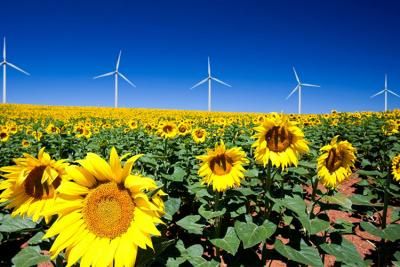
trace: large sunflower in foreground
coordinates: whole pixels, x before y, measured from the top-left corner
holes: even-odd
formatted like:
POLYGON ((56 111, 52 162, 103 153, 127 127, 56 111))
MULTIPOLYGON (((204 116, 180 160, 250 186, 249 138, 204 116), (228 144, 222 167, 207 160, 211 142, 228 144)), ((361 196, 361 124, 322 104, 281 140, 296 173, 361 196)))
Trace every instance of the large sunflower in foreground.
POLYGON ((392 174, 395 181, 400 181, 400 155, 397 155, 397 156, 393 158, 392 163, 392 174))
POLYGON ((243 165, 248 163, 245 152, 241 148, 237 147, 226 149, 222 140, 221 143, 216 145, 214 150, 210 150, 204 155, 196 157, 202 161, 198 174, 203 178, 201 183, 209 185, 212 184, 214 191, 222 192, 227 190, 229 188, 240 186, 241 181, 244 177, 244 170, 243 165))
MULTIPOLYGON (((5 173, 2 176, 6 179, 0 182, 0 190, 4 190, 0 195, 0 203, 10 201, 5 208, 13 209, 12 215, 29 216, 36 222, 42 215, 42 211, 53 205, 55 195, 55 191, 60 184, 65 174, 65 168, 69 165, 62 160, 56 161, 51 159, 50 155, 41 148, 38 154, 38 159, 28 154, 24 154, 23 158, 14 159, 15 165, 2 167, 0 171, 5 173)), ((45 217, 47 221, 51 217, 45 217)))
POLYGON ((134 266, 136 258, 138 247, 145 249, 152 246, 151 236, 161 236, 155 225, 162 222, 159 217, 163 215, 164 209, 163 202, 160 197, 162 191, 154 192, 158 187, 152 179, 130 174, 135 161, 142 155, 137 155, 129 158, 123 166, 115 149, 112 148, 109 163, 94 153, 89 153, 85 159, 77 161, 82 166, 72 166, 67 169, 67 181, 63 182, 58 189, 59 194, 55 207, 46 211, 50 214, 58 214, 59 218, 46 233, 45 238, 58 235, 50 250, 53 259, 65 248, 66 254, 67 266, 73 266, 80 258, 80 266, 134 266))
POLYGON ((354 165, 356 158, 355 154, 356 150, 349 141, 343 141, 337 142, 338 136, 335 136, 331 141, 329 145, 326 145, 319 150, 324 153, 318 157, 318 175, 322 184, 328 188, 334 188, 340 183, 351 175, 352 171, 351 169, 354 165))
POLYGON ((257 139, 252 146, 255 147, 255 158, 257 162, 266 166, 270 160, 273 166, 285 168, 288 166, 293 165, 297 166, 299 156, 304 153, 308 153, 309 149, 303 133, 301 129, 297 127, 295 122, 289 121, 287 116, 274 113, 271 117, 265 118, 261 124, 255 128, 256 134, 252 137, 257 139))

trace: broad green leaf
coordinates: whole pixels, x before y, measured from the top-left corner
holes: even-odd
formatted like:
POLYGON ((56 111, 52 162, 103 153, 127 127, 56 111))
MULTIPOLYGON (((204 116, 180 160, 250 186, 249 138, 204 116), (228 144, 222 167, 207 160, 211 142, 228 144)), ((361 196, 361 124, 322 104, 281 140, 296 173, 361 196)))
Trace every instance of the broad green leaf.
POLYGON ((400 224, 392 224, 388 225, 384 230, 378 228, 371 223, 369 222, 361 222, 360 224, 363 229, 369 233, 378 237, 389 240, 393 242, 399 239, 400 239, 400 224))
POLYGON ((301 241, 300 246, 300 250, 297 250, 293 248, 288 245, 284 245, 279 239, 277 239, 274 244, 274 246, 275 250, 283 256, 289 259, 290 260, 300 263, 311 266, 320 267, 324 267, 317 249, 313 247, 309 246, 302 240, 301 241))
POLYGON ((292 172, 301 176, 303 176, 309 174, 309 172, 306 168, 300 167, 292 167, 287 169, 289 170, 287 171, 292 172))
POLYGON ((44 240, 41 239, 43 238, 44 234, 43 232, 39 232, 37 233, 36 233, 33 237, 28 240, 28 244, 31 245, 35 245, 40 243, 44 240))
POLYGON ((23 218, 18 216, 14 217, 10 215, 5 215, 0 223, 1 223, 0 228, 0 232, 17 232, 22 230, 35 228, 36 224, 32 220, 23 218))
POLYGON ((144 267, 149 266, 151 262, 167 248, 176 242, 175 241, 174 239, 168 240, 168 239, 157 237, 159 238, 153 238, 152 241, 154 249, 155 250, 147 249, 146 250, 140 249, 136 261, 135 266, 140 267, 144 267))
POLYGON ((236 221, 234 227, 237 235, 242 242, 245 249, 252 247, 264 241, 274 234, 276 229, 276 225, 274 223, 267 221, 264 222, 263 225, 259 226, 251 222, 244 222, 236 221))
POLYGON ((351 210, 352 206, 352 202, 349 197, 346 196, 340 193, 336 193, 335 195, 331 196, 323 196, 320 201, 329 204, 335 204, 339 205, 348 210, 351 210))
POLYGON ((202 205, 201 205, 198 211, 199 214, 203 217, 208 220, 210 219, 224 215, 226 211, 226 208, 221 209, 223 210, 217 211, 211 211, 206 209, 206 205, 204 204, 202 205))
POLYGON ((259 173, 259 170, 257 169, 249 169, 251 170, 247 170, 245 173, 245 177, 250 178, 254 178, 258 177, 259 173))
POLYGON ((40 248, 38 247, 26 247, 16 254, 12 259, 12 263, 16 266, 21 267, 25 267, 36 266, 37 264, 50 261, 50 257, 42 254, 40 252, 40 248))
POLYGON ((173 174, 169 175, 165 175, 164 177, 169 180, 177 182, 182 182, 186 174, 185 170, 184 170, 180 167, 174 167, 174 171, 173 174))
POLYGON ((306 211, 306 205, 304 201, 300 196, 296 195, 293 197, 286 197, 282 200, 280 201, 281 205, 290 210, 294 212, 297 216, 296 216, 303 226, 308 232, 311 232, 311 223, 308 215, 306 211))
POLYGON ((341 244, 327 243, 321 244, 320 247, 327 253, 336 257, 336 261, 341 262, 347 265, 362 266, 368 266, 363 260, 354 245, 349 241, 345 238, 343 238, 341 244))
POLYGON ((235 255, 239 247, 240 243, 240 241, 236 234, 235 230, 233 227, 229 227, 226 234, 224 238, 220 239, 213 239, 212 238, 211 243, 217 247, 223 249, 233 255, 235 255))
POLYGON ((316 218, 311 220, 311 227, 310 234, 312 234, 313 235, 323 231, 325 231, 330 228, 330 224, 329 221, 322 220, 318 218, 316 218))
POLYGON ((197 234, 202 234, 204 226, 204 225, 196 223, 197 222, 201 219, 200 215, 189 215, 178 221, 177 224, 178 225, 186 230, 190 233, 197 234))
POLYGON ((358 169, 357 174, 364 176, 370 176, 375 177, 373 176, 383 177, 383 173, 382 173, 377 170, 359 170, 358 169))
POLYGON ((167 220, 172 220, 172 216, 179 210, 181 202, 181 199, 179 198, 168 198, 168 199, 165 203, 165 212, 166 212, 164 216, 167 220))

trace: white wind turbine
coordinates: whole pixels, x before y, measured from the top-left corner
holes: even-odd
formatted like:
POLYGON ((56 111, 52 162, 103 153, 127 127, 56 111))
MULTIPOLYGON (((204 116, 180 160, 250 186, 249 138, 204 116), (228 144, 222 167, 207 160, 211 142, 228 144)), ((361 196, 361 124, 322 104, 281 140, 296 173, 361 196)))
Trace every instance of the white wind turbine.
POLYGON ((383 93, 384 93, 384 110, 386 113, 387 109, 387 99, 388 93, 390 93, 398 97, 400 97, 400 96, 392 91, 387 89, 387 76, 385 73, 385 76, 384 89, 381 91, 371 96, 371 98, 375 98, 374 97, 379 95, 383 93))
POLYGON ((117 109, 118 105, 118 76, 122 77, 125 81, 131 85, 131 86, 136 87, 129 79, 120 72, 119 71, 119 67, 121 55, 122 51, 120 50, 117 60, 116 64, 116 68, 114 71, 110 72, 94 77, 93 79, 101 78, 104 77, 114 75, 115 79, 115 94, 114 105, 117 109))
POLYGON ((189 89, 193 89, 198 86, 208 81, 208 111, 211 111, 211 80, 213 80, 217 82, 226 86, 230 87, 232 86, 212 76, 211 75, 211 68, 210 63, 210 59, 208 56, 208 77, 196 84, 192 87, 189 89))
POLYGON ((0 66, 3 66, 3 96, 2 100, 3 104, 6 103, 6 67, 7 65, 29 76, 30 74, 13 64, 9 62, 7 62, 6 57, 6 39, 4 36, 3 43, 3 60, 4 61, 0 62, 0 66))
POLYGON ((301 114, 301 92, 302 86, 307 87, 321 87, 318 85, 309 84, 305 83, 301 83, 296 71, 294 67, 293 68, 293 69, 296 79, 298 83, 297 85, 287 97, 286 99, 290 98, 298 89, 298 113, 301 114))

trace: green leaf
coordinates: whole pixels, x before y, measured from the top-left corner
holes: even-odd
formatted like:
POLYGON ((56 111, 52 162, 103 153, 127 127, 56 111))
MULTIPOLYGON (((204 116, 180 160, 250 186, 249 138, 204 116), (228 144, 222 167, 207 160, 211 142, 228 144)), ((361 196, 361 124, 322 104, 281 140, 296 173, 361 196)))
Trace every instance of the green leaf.
POLYGON ((320 245, 321 248, 327 253, 336 257, 336 261, 345 263, 346 265, 363 266, 368 266, 363 260, 355 247, 351 242, 344 238, 343 237, 341 244, 335 244, 333 243, 329 244, 325 243, 320 245))
POLYGON ((174 167, 174 171, 173 174, 169 175, 165 175, 164 177, 169 180, 177 182, 182 182, 186 174, 185 170, 180 167, 174 167))
POLYGON ((226 211, 226 208, 221 209, 223 210, 217 211, 211 211, 206 209, 206 204, 202 204, 204 205, 201 205, 198 211, 201 216, 208 220, 210 219, 224 215, 226 211))
POLYGON ((142 267, 149 266, 151 262, 153 262, 155 258, 159 255, 167 248, 171 245, 175 243, 174 239, 169 240, 164 238, 158 237, 152 239, 154 250, 149 249, 143 250, 142 248, 138 254, 135 266, 140 267, 142 267))
POLYGON ((259 173, 259 171, 256 167, 255 169, 251 169, 246 171, 245 173, 245 177, 250 178, 254 178, 258 177, 259 173))
POLYGON ((36 266, 37 264, 45 262, 50 261, 50 257, 45 255, 40 254, 40 249, 37 245, 37 247, 27 247, 23 249, 15 255, 12 259, 12 263, 16 266, 21 267, 25 267, 36 266))
POLYGON ((245 249, 252 247, 264 241, 274 234, 276 230, 276 225, 273 223, 266 220, 263 225, 259 226, 251 222, 244 222, 236 221, 234 227, 237 235, 242 242, 243 240, 243 245, 245 249))
POLYGON ((204 251, 202 246, 198 244, 196 244, 187 248, 185 252, 190 257, 201 257, 204 251))
POLYGON ((211 243, 217 247, 222 249, 228 252, 233 255, 235 255, 239 247, 240 243, 240 241, 236 234, 235 230, 233 227, 229 227, 226 234, 224 238, 220 239, 213 239, 212 238, 211 243))
POLYGON ((37 233, 36 233, 33 237, 28 240, 28 244, 31 245, 35 245, 40 243, 44 240, 41 239, 43 238, 44 234, 43 232, 39 232, 37 233))
POLYGON ((351 210, 352 206, 352 202, 349 198, 349 197, 341 193, 338 193, 332 196, 328 196, 326 195, 321 198, 321 202, 323 202, 329 204, 335 204, 339 205, 348 210, 351 210))
POLYGON ((311 266, 320 267, 324 267, 317 249, 313 247, 308 246, 303 240, 301 240, 300 247, 300 251, 294 249, 288 245, 284 245, 279 239, 277 239, 274 244, 274 246, 275 250, 283 256, 289 259, 290 260, 300 263, 311 266))
POLYGON ((400 239, 400 224, 392 224, 388 225, 385 229, 382 230, 373 225, 372 223, 368 222, 361 222, 360 224, 362 228, 366 231, 371 234, 379 237, 393 242, 399 239, 400 239))
POLYGON ((17 232, 22 230, 35 228, 36 224, 32 220, 28 219, 25 219, 19 216, 13 217, 7 214, 3 218, 1 222, 0 228, 0 232, 17 232))
POLYGON ((179 198, 168 198, 168 199, 165 203, 165 212, 166 212, 164 216, 167 220, 172 220, 172 216, 179 210, 181 202, 181 199, 179 198))
POLYGON ((204 226, 204 225, 195 223, 197 222, 201 219, 200 215, 189 215, 178 221, 177 224, 178 225, 186 230, 190 233, 197 234, 202 234, 204 226))
POLYGON ((322 220, 318 218, 316 218, 311 220, 311 227, 310 234, 312 234, 313 235, 323 231, 325 231, 330 228, 330 224, 329 221, 322 220))
POLYGON ((377 170, 358 170, 357 173, 358 174, 362 176, 370 176, 374 177, 375 176, 382 177, 383 174, 377 170))
POLYGON ((282 200, 280 201, 280 205, 281 205, 288 209, 292 211, 297 215, 296 217, 301 223, 305 229, 309 232, 311 232, 311 223, 308 215, 306 211, 306 205, 304 201, 300 196, 296 195, 293 197, 286 197, 282 200))

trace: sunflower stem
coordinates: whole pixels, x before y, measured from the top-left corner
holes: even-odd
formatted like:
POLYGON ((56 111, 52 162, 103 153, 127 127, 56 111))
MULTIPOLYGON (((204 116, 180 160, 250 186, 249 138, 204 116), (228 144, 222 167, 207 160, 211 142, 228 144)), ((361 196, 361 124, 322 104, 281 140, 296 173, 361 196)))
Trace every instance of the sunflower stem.
MULTIPOLYGON (((222 192, 214 191, 214 202, 215 200, 214 206, 214 210, 215 212, 219 212, 220 208, 220 201, 222 192)), ((215 218, 215 238, 220 238, 221 236, 221 216, 219 216, 215 218)), ((218 247, 215 247, 216 251, 216 256, 219 260, 220 258, 220 251, 218 247)))
POLYGON ((389 188, 391 180, 390 170, 386 178, 384 189, 384 203, 383 212, 382 225, 382 229, 384 229, 386 228, 387 220, 386 222, 388 206, 389 202, 390 195, 389 192, 389 188))
POLYGON ((312 205, 310 213, 310 219, 311 217, 312 215, 313 217, 314 209, 315 207, 317 202, 315 198, 316 197, 316 193, 318 185, 318 178, 314 176, 312 179, 312 195, 311 197, 312 201, 312 205))
MULTIPOLYGON (((268 162, 266 179, 264 182, 264 202, 265 206, 264 217, 264 221, 269 219, 270 214, 271 210, 270 204, 270 200, 267 195, 271 188, 273 178, 271 174, 272 166, 272 164, 270 160, 268 162)), ((263 266, 265 265, 267 256, 266 245, 266 240, 262 242, 261 254, 262 254, 261 262, 263 266)))

